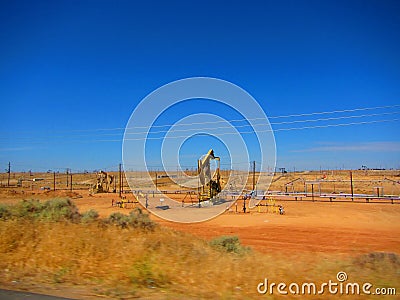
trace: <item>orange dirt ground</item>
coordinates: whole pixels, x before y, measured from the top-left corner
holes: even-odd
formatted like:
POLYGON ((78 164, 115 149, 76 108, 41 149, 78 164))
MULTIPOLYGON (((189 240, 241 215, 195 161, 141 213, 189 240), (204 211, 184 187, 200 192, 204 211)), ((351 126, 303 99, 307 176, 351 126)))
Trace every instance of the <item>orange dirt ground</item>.
MULTIPOLYGON (((247 214, 231 212, 227 212, 209 221, 195 224, 182 224, 165 221, 153 216, 156 221, 165 226, 208 239, 223 235, 237 235, 244 245, 250 246, 255 250, 265 253, 289 255, 303 253, 318 253, 357 254, 375 251, 382 251, 400 253, 400 205, 396 204, 336 202, 294 202, 276 201, 285 206, 286 215, 253 211, 247 214)), ((28 191, 23 193, 17 189, 11 190, 2 187, 0 191, 0 203, 14 203, 22 199, 47 199, 55 197, 71 197, 82 212, 92 209, 97 210, 102 218, 116 211, 129 213, 130 208, 111 207, 111 202, 119 199, 117 194, 100 194, 90 195, 88 191, 83 190, 70 192, 66 191, 46 192, 38 191, 33 195, 28 191)), ((132 194, 126 194, 127 200, 135 200, 132 194)), ((239 200, 239 206, 243 203, 239 200)))

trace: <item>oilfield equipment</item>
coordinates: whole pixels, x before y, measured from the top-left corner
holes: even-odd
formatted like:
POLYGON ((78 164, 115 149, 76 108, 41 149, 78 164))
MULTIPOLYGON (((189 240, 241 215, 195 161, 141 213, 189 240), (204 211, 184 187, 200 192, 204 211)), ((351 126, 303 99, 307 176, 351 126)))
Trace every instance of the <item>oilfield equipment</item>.
POLYGON ((210 149, 204 157, 198 160, 198 169, 197 171, 199 178, 198 196, 199 202, 203 201, 207 201, 217 196, 220 191, 221 193, 220 172, 220 157, 215 157, 213 149, 210 149), (213 175, 211 175, 211 171, 210 160, 215 160, 217 163, 217 167, 213 175))
POLYGON ((101 193, 116 192, 116 185, 115 176, 103 171, 99 171, 96 178, 96 182, 92 187, 93 194, 94 193, 101 193))
POLYGON ((116 201, 112 200, 111 205, 112 206, 116 206, 120 208, 132 208, 136 207, 139 203, 140 202, 135 199, 134 200, 130 200, 125 197, 122 198, 116 201))
POLYGON ((294 187, 294 183, 296 183, 298 181, 303 181, 303 184, 305 184, 305 180, 302 178, 297 178, 293 180, 292 180, 289 182, 285 184, 285 192, 288 193, 288 188, 290 187, 293 193, 295 192, 294 187))
POLYGON ((262 200, 257 204, 256 203, 257 211, 257 212, 262 213, 260 212, 283 214, 283 208, 281 205, 277 204, 275 199, 271 197, 269 197, 262 200), (265 210, 261 208, 265 206, 265 210))
POLYGON ((17 186, 18 187, 22 187, 24 181, 25 182, 33 182, 33 179, 25 179, 24 177, 20 177, 19 179, 18 177, 17 186))

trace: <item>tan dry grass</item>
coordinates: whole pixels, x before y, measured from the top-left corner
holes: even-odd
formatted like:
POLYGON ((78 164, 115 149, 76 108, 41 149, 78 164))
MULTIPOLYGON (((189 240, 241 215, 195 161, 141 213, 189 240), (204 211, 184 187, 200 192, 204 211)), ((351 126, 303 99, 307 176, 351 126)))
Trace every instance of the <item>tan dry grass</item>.
POLYGON ((287 257, 263 255, 255 252, 243 256, 225 253, 215 250, 205 241, 188 234, 161 227, 152 232, 145 232, 138 230, 125 230, 112 226, 106 226, 99 222, 88 224, 75 224, 67 222, 27 222, 23 220, 13 220, 0 223, 0 283, 4 284, 14 280, 42 284, 69 284, 89 286, 93 293, 101 294, 111 298, 148 297, 171 299, 205 298, 218 299, 247 299, 259 297, 256 290, 257 284, 266 277, 275 282, 295 282, 310 281, 321 282, 335 278, 337 271, 345 271, 356 280, 363 280, 391 286, 399 286, 399 276, 398 271, 400 264, 396 255, 394 260, 387 259, 387 256, 363 256, 355 260, 342 257, 298 254, 287 257))

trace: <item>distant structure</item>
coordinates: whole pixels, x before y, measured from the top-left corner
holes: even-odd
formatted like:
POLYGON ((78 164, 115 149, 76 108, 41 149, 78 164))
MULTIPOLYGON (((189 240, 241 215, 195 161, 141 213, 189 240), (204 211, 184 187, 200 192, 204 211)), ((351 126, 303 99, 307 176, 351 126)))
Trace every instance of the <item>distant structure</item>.
POLYGON ((103 171, 99 171, 97 174, 96 182, 92 187, 92 191, 95 193, 107 193, 111 191, 116 193, 116 187, 115 176, 103 171))

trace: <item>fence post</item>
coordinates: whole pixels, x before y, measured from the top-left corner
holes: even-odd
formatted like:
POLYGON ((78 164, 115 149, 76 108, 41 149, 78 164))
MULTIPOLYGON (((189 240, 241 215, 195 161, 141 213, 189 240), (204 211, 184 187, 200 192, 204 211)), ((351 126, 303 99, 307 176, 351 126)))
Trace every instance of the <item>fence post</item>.
POLYGON ((352 201, 354 201, 354 197, 353 186, 353 180, 352 171, 350 171, 350 175, 351 189, 352 201))

